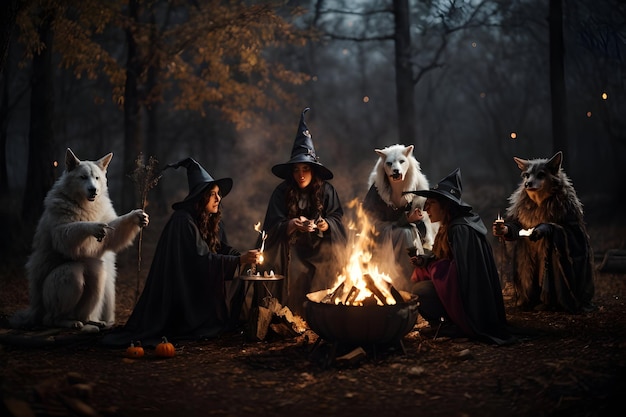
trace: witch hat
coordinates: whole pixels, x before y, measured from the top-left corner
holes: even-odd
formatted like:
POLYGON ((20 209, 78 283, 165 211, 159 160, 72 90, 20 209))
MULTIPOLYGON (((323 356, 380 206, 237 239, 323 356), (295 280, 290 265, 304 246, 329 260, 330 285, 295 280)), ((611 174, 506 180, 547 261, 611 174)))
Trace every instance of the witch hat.
POLYGON ((308 163, 315 166, 319 177, 324 180, 329 180, 333 178, 333 173, 320 163, 314 148, 312 138, 304 119, 304 114, 311 109, 305 108, 302 112, 296 136, 291 153, 291 159, 285 163, 274 165, 271 170, 278 178, 287 179, 292 175, 293 164, 298 163, 308 163))
POLYGON ((439 199, 444 198, 452 202, 461 209, 470 210, 473 208, 461 199, 462 189, 461 175, 460 168, 457 168, 438 183, 428 190, 420 190, 403 192, 404 195, 410 193, 429 198, 434 198, 439 199))
POLYGON ((214 185, 218 185, 222 199, 228 194, 232 188, 233 182, 232 178, 224 178, 216 180, 212 178, 204 168, 196 161, 192 158, 189 157, 176 163, 167 165, 164 169, 171 168, 178 169, 181 165, 187 169, 187 175, 189 192, 185 199, 172 205, 172 209, 177 209, 197 198, 210 186, 214 185))

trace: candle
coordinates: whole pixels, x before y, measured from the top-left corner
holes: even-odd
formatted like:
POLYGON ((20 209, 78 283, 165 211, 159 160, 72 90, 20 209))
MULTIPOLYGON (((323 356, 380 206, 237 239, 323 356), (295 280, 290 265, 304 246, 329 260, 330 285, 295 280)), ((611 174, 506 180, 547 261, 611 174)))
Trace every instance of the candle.
POLYGON ((255 231, 260 232, 262 241, 261 246, 259 251, 260 253, 259 260, 258 264, 262 264, 264 259, 263 255, 264 249, 265 240, 267 236, 264 230, 261 230, 261 224, 259 221, 254 227, 255 231))

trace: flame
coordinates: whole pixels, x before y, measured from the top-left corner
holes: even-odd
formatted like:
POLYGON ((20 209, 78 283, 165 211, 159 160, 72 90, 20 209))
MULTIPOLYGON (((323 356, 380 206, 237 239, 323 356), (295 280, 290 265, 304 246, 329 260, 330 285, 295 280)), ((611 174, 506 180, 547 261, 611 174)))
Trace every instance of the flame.
POLYGON ((258 264, 262 264, 264 260, 264 256, 263 256, 265 241, 267 237, 267 236, 264 230, 261 230, 261 223, 259 220, 254 226, 254 230, 260 233, 262 241, 261 246, 259 252, 260 254, 258 264))
POLYGON ((376 234, 375 228, 369 221, 358 200, 355 199, 348 203, 347 207, 356 209, 356 218, 348 222, 348 228, 352 243, 347 265, 343 269, 342 273, 338 277, 335 284, 329 293, 333 295, 331 302, 337 304, 342 303, 353 305, 362 305, 367 298, 375 298, 378 305, 395 305, 396 301, 391 292, 392 284, 391 276, 379 270, 378 265, 371 264, 374 244, 372 237, 376 234), (371 290, 373 284, 366 279, 370 277, 379 293, 375 296, 371 290), (384 300, 380 299, 381 295, 384 300))

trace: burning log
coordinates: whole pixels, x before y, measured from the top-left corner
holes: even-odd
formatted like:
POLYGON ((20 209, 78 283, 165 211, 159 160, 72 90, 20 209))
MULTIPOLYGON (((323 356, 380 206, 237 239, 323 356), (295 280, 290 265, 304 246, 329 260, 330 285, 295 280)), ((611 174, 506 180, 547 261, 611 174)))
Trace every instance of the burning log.
POLYGON ((344 302, 344 304, 349 305, 353 304, 360 291, 357 287, 353 286, 352 286, 344 302))
POLYGON ((353 285, 344 297, 346 286, 346 281, 342 282, 331 292, 325 295, 320 302, 326 304, 361 305, 391 305, 406 302, 401 293, 389 282, 384 281, 378 282, 369 274, 362 274, 362 279, 365 285, 365 289, 361 289, 353 285), (359 294, 366 290, 363 297, 358 301, 359 294), (390 295, 394 299, 393 303, 390 299, 390 295))
POLYGON ((365 283, 367 289, 382 302, 383 305, 387 304, 386 299, 382 292, 376 285, 371 275, 367 273, 363 275, 363 280, 365 283))
POLYGON ((325 296, 321 301, 323 303, 334 303, 336 298, 338 298, 343 292, 343 290, 345 282, 342 282, 333 292, 325 296))
MULTIPOLYGON (((379 288, 374 280, 370 274, 364 274, 363 279, 366 284, 366 288, 382 302, 380 303, 388 305, 391 304, 387 302, 387 298, 379 288)), ((391 295, 396 303, 405 302, 402 296, 395 288, 391 283, 387 283, 388 285, 387 290, 391 295)))

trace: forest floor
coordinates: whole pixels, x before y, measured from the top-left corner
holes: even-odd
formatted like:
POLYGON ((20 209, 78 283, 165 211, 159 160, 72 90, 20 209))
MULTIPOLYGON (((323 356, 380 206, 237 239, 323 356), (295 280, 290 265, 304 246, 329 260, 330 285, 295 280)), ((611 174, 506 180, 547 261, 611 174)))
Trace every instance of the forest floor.
MULTIPOLYGON (((238 332, 212 340, 176 344, 176 356, 166 359, 156 358, 154 350, 147 349, 144 357, 136 359, 125 358, 125 350, 107 348, 99 344, 100 335, 85 335, 54 329, 39 333, 28 343, 5 326, 0 327, 0 414, 16 417, 39 416, 109 416, 113 417, 172 416, 359 416, 387 415, 396 416, 622 416, 626 411, 626 272, 596 272, 595 311, 578 315, 549 312, 522 312, 506 301, 507 316, 511 325, 527 330, 529 335, 514 345, 498 347, 470 341, 433 336, 422 331, 422 320, 402 339, 402 346, 376 349, 363 345, 365 353, 350 361, 329 360, 330 345, 323 342, 316 345, 317 335, 309 330, 295 337, 274 337, 262 342, 251 342, 238 332)), ((5 265, 0 267, 0 314, 7 316, 26 305, 28 298, 22 268, 5 265)), ((118 323, 125 323, 135 303, 136 276, 131 265, 119 270, 117 308, 118 323)), ((624 249, 625 234, 608 225, 591 231, 592 243, 597 241, 596 259, 599 266, 604 251, 613 248, 624 249)))

